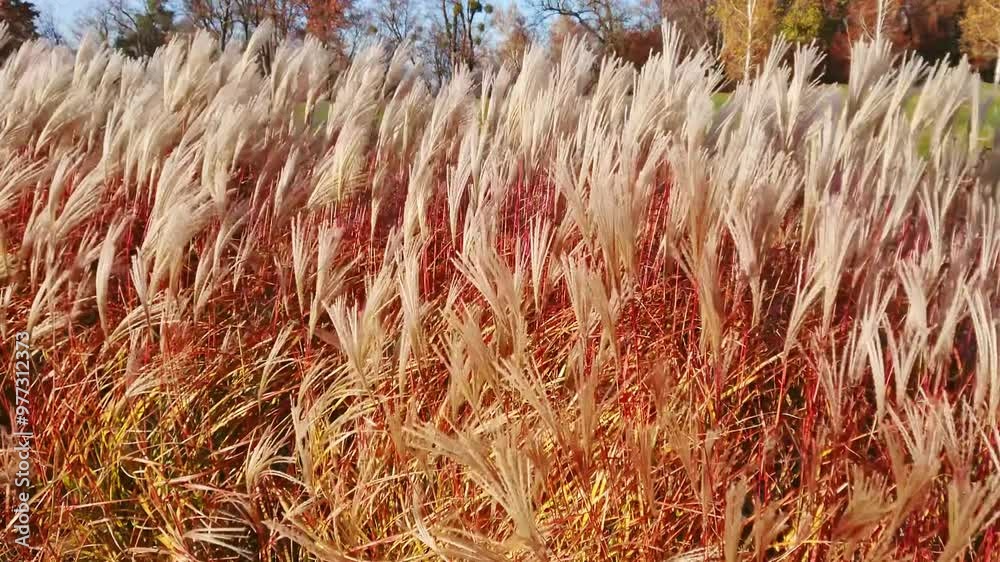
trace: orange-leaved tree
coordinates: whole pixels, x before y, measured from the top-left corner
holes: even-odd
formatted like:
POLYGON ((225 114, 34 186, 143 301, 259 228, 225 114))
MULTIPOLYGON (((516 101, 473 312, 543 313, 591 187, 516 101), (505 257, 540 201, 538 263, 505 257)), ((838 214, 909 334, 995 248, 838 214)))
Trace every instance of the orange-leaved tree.
POLYGON ((494 26, 499 37, 495 51, 496 58, 498 63, 507 65, 513 68, 519 68, 525 53, 534 41, 533 35, 528 25, 526 18, 517 5, 513 3, 506 7, 498 9, 494 18, 494 26))
POLYGON ((971 60, 982 66, 993 60, 994 64, 994 83, 1000 83, 1000 22, 1000 0, 971 0, 967 4, 965 14, 961 22, 962 36, 963 45, 971 60))
POLYGON ((350 22, 348 16, 352 6, 352 0, 304 0, 306 20, 306 32, 328 45, 337 46, 342 46, 342 39, 339 33, 349 26, 350 22))
POLYGON ((734 80, 746 79, 752 75, 755 68, 766 58, 780 22, 780 3, 776 0, 719 0, 714 7, 714 13, 719 23, 722 37, 722 50, 721 55, 727 75, 734 80))

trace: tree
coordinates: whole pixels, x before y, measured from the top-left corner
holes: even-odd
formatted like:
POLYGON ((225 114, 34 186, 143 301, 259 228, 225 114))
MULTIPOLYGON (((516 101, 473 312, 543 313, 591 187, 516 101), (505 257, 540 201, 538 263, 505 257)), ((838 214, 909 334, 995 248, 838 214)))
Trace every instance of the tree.
POLYGON ((88 33, 92 33, 107 43, 112 41, 116 31, 116 24, 111 11, 107 9, 110 4, 106 2, 102 5, 93 5, 87 10, 82 11, 77 14, 74 24, 72 32, 78 42, 88 33))
POLYGON ((754 68, 766 58, 780 21, 780 6, 776 0, 719 0, 715 7, 715 15, 719 23, 723 42, 721 56, 727 75, 734 80, 743 79, 750 76, 754 68))
POLYGON ((46 39, 54 45, 63 45, 66 41, 59 29, 53 16, 50 11, 45 11, 38 17, 37 26, 37 31, 39 36, 46 39))
POLYGON ((373 5, 372 16, 373 20, 372 24, 380 38, 393 50, 402 43, 413 39, 421 30, 419 23, 414 0, 380 0, 373 5))
POLYGON ((549 29, 549 51, 551 58, 558 61, 561 58, 563 50, 568 42, 574 39, 588 40, 597 43, 596 37, 586 29, 574 18, 567 16, 559 16, 554 19, 549 29))
POLYGON ((237 0, 184 0, 183 5, 184 12, 196 26, 213 34, 219 42, 222 49, 232 40, 237 32, 238 19, 239 15, 237 0))
POLYGON ((309 0, 305 3, 306 31, 324 43, 338 47, 343 51, 343 43, 340 32, 349 26, 348 14, 352 6, 349 0, 309 0))
MULTIPOLYGON (((373 16, 369 9, 360 7, 356 4, 352 3, 350 8, 344 17, 345 25, 337 31, 337 40, 338 54, 346 61, 352 60, 361 49, 368 44, 370 39, 377 36, 378 32, 373 16)), ((399 43, 387 42, 393 50, 399 43)))
MULTIPOLYGON (((907 21, 911 47, 924 58, 933 63, 942 60, 957 62, 960 57, 961 45, 960 16, 966 0, 906 0, 901 7, 907 21)), ((994 13, 992 22, 994 30, 999 24, 994 13)))
POLYGON ((620 42, 614 46, 614 54, 624 60, 638 66, 643 65, 651 55, 663 51, 662 32, 658 27, 635 27, 625 30, 620 42))
POLYGON ((969 0, 964 16, 961 21, 962 43, 971 60, 982 67, 993 61, 993 77, 994 83, 1000 84, 1000 23, 1000 0, 969 0))
POLYGON ((123 10, 122 15, 131 25, 124 25, 114 42, 115 47, 133 57, 145 57, 152 56, 156 49, 165 44, 173 27, 174 12, 166 7, 164 0, 147 0, 142 11, 134 12, 123 10))
POLYGON ((683 31, 683 39, 689 48, 696 48, 706 45, 718 47, 720 42, 720 32, 718 22, 713 16, 712 8, 715 3, 711 0, 668 0, 664 2, 659 2, 659 13, 662 18, 674 23, 683 31))
MULTIPOLYGON (((662 51, 663 45, 662 26, 664 7, 673 3, 668 0, 666 4, 661 0, 639 0, 631 14, 626 18, 628 22, 623 29, 619 38, 610 44, 610 51, 620 58, 637 66, 643 65, 651 55, 662 51)), ((686 39, 686 44, 691 47, 701 46, 700 39, 686 39)))
POLYGON ((845 15, 847 22, 847 32, 851 42, 863 39, 874 39, 879 37, 888 40, 898 51, 912 47, 910 8, 911 2, 900 0, 857 0, 846 3, 845 15))
POLYGON ((145 0, 141 3, 130 0, 102 0, 77 17, 74 32, 78 40, 89 32, 95 33, 102 39, 130 56, 137 57, 150 56, 169 39, 170 35, 175 31, 174 12, 168 8, 166 0, 145 0))
POLYGON ((446 42, 449 55, 449 67, 458 64, 463 64, 471 70, 477 65, 479 47, 481 46, 486 27, 485 20, 493 11, 492 4, 484 4, 478 0, 440 0, 440 14, 443 24, 441 28, 446 42))
POLYGON ((420 57, 427 65, 429 82, 432 88, 436 89, 441 87, 450 75, 453 68, 453 61, 450 36, 445 30, 444 23, 432 18, 426 33, 417 44, 417 49, 420 57))
POLYGON ((821 0, 792 0, 785 11, 781 19, 780 29, 783 36, 791 42, 798 43, 807 43, 821 38, 827 23, 825 10, 821 0))
POLYGON ((533 0, 533 6, 542 18, 555 17, 565 18, 573 22, 601 45, 604 50, 612 51, 624 41, 624 36, 630 20, 630 12, 625 4, 616 0, 533 0))
MULTIPOLYGON (((615 0, 533 0, 535 8, 542 18, 551 17, 558 18, 553 25, 553 33, 567 32, 571 35, 580 31, 593 42, 594 50, 603 55, 614 55, 634 64, 643 64, 650 55, 662 49, 661 21, 674 6, 672 2, 660 0, 640 0, 634 3, 628 3, 615 0)), ((689 46, 700 46, 710 33, 702 27, 702 36, 693 37, 689 46)), ((682 4, 690 2, 689 9, 696 5, 705 6, 710 0, 682 0, 682 4)), ((552 43, 555 51, 561 51, 560 41, 553 37, 552 43)), ((681 17, 682 11, 675 11, 673 17, 681 17)), ((697 10, 691 10, 689 14, 694 15, 697 10)))
POLYGON ((277 37, 299 37, 308 32, 325 42, 338 43, 340 31, 347 26, 352 5, 351 0, 182 0, 182 11, 196 27, 207 30, 217 38, 224 49, 232 40, 247 40, 264 21, 270 19, 277 37))
POLYGON ((514 68, 519 68, 525 53, 534 41, 533 35, 527 23, 527 19, 517 6, 512 3, 506 8, 498 9, 494 18, 494 25, 499 37, 496 49, 497 63, 514 68))
POLYGON ((244 38, 250 37, 255 30, 266 20, 271 19, 277 36, 282 37, 299 35, 303 30, 302 23, 305 18, 306 4, 305 0, 234 0, 237 8, 237 22, 244 38))
POLYGON ((6 45, 0 45, 0 62, 24 42, 39 37, 36 26, 36 19, 40 14, 31 2, 24 0, 0 0, 0 22, 7 24, 6 45))

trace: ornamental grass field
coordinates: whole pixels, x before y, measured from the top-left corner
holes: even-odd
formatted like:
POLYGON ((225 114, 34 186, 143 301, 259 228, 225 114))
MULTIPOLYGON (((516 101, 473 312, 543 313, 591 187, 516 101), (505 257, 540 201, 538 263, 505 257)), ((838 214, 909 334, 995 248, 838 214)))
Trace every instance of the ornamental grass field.
POLYGON ((638 70, 572 42, 554 62, 540 49, 528 51, 519 71, 457 72, 438 92, 431 92, 406 51, 365 50, 341 70, 318 42, 277 43, 264 25, 243 47, 219 52, 208 34, 177 38, 148 61, 128 60, 88 37, 75 52, 38 42, 25 43, 0 69, 0 316, 6 368, 3 380, 4 560, 528 561, 997 560, 1000 544, 1000 153, 980 124, 987 100, 970 66, 936 67, 892 55, 884 43, 855 44, 849 85, 839 90, 813 83, 819 52, 778 43, 753 80, 741 84, 717 110, 712 98, 723 81, 710 52, 683 53, 677 29, 664 26, 665 49, 638 70), (11 541, 14 332, 31 333, 32 547, 29 553, 11 541), (304 119, 323 104, 323 122, 304 119))

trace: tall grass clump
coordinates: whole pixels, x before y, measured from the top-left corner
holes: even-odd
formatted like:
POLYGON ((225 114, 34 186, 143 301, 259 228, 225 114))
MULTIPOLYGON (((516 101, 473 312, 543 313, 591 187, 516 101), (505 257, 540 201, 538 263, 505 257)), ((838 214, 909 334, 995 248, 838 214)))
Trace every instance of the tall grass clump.
MULTIPOLYGON (((712 100, 723 79, 708 51, 683 52, 677 29, 664 27, 665 49, 639 69, 571 42, 555 62, 531 48, 517 73, 505 68, 476 77, 462 70, 435 94, 405 53, 371 47, 340 71, 319 42, 277 42, 265 25, 243 48, 220 51, 206 33, 177 39, 146 60, 131 60, 88 37, 76 52, 28 41, 0 67, 1 336, 31 332, 34 551, 21 553, 5 541, 3 559, 86 560, 987 560, 1000 548, 1000 204, 1000 155, 980 143, 981 86, 968 65, 928 67, 918 59, 895 60, 885 42, 857 43, 846 94, 811 81, 821 58, 815 49, 776 43, 757 73, 716 110, 712 100), (960 108, 971 108, 970 126, 958 135, 953 124, 960 108), (260 50, 271 52, 270 74, 260 72, 260 50), (913 108, 903 105, 918 83, 923 91, 913 108), (319 106, 330 108, 322 124, 308 118, 319 106)), ((16 466, 7 413, 3 414, 5 467, 16 466)), ((5 512, 10 514, 13 467, 4 472, 5 512)), ((13 378, 5 376, 4 412, 13 411, 13 378)))

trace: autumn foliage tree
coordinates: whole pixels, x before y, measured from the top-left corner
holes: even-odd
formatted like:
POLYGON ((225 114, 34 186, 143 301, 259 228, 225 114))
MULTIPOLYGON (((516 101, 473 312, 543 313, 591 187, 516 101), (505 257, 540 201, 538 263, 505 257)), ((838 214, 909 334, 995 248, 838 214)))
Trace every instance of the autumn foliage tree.
POLYGON ((663 46, 661 29, 653 27, 636 27, 624 31, 621 39, 614 47, 614 53, 624 60, 640 67, 652 55, 661 51, 663 46))
POLYGON ((897 53, 912 52, 932 63, 942 60, 955 61, 961 55, 960 44, 959 19, 966 0, 827 0, 825 4, 832 33, 826 41, 825 80, 840 82, 848 80, 851 57, 851 46, 855 41, 874 38, 878 33, 879 10, 883 11, 881 37, 889 42, 897 53))
POLYGON ((512 68, 519 68, 525 53, 534 40, 526 18, 517 5, 512 3, 507 7, 496 10, 494 17, 494 27, 499 37, 495 51, 497 62, 502 65, 506 65, 512 68))
MULTIPOLYGON (((823 69, 823 78, 829 81, 845 81, 849 74, 852 43, 882 37, 898 52, 912 51, 932 63, 942 60, 956 61, 960 54, 958 19, 965 0, 717 0, 713 12, 722 32, 723 42, 721 53, 727 74, 733 80, 739 79, 758 65, 767 54, 775 35, 779 34, 790 42, 804 44, 816 41, 826 53, 823 69)), ((996 20, 986 17, 986 28, 996 29, 996 20)))
POLYGON ((342 43, 339 33, 349 25, 348 15, 351 7, 351 0, 306 0, 304 10, 306 18, 305 32, 325 43, 342 48, 342 43))
MULTIPOLYGON (((960 22, 963 9, 968 5, 975 4, 962 0, 910 0, 904 4, 911 48, 931 63, 944 59, 954 62, 959 59, 961 52, 961 37, 960 22)), ((992 30, 1000 29, 1000 12, 992 15, 992 30)))
POLYGON ((549 55, 555 60, 559 60, 567 45, 573 40, 595 42, 593 34, 589 33, 577 20, 568 16, 559 16, 553 20, 549 28, 549 55))
POLYGON ((739 80, 751 76, 754 70, 767 56, 774 37, 779 28, 781 14, 778 0, 719 0, 714 9, 715 16, 719 22, 722 38, 721 59, 727 74, 732 80, 739 80))
POLYGON ((1000 0, 970 0, 961 23, 962 37, 962 42, 972 61, 982 67, 986 67, 993 60, 993 79, 995 83, 1000 83, 1000 22, 1000 0))
POLYGON ((822 0, 792 0, 788 5, 781 19, 780 26, 780 33, 789 41, 797 43, 808 43, 821 37, 827 25, 827 14, 822 0))

